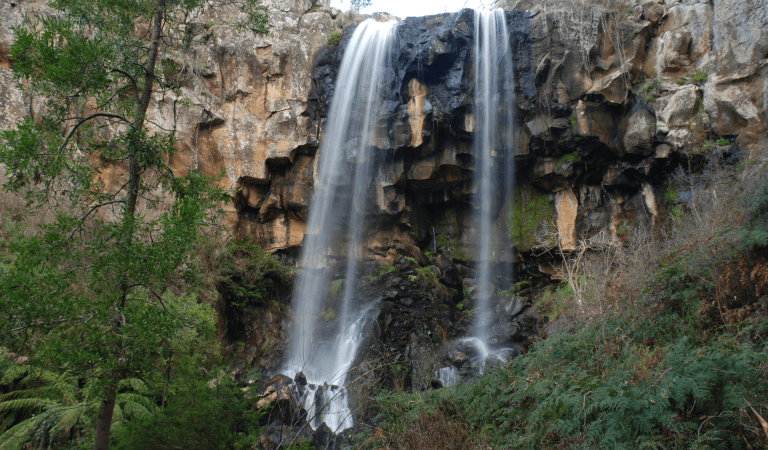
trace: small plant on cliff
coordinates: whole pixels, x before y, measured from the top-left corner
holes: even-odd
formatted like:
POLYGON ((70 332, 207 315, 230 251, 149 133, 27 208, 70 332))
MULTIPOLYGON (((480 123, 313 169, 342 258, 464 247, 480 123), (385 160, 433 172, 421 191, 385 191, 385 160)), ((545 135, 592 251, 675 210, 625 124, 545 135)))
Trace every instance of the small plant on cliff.
POLYGON ((720 146, 724 146, 733 145, 733 144, 729 139, 725 138, 719 138, 715 143, 720 146))
POLYGON ((331 33, 327 39, 327 44, 333 46, 337 46, 340 42, 342 37, 342 33, 337 31, 335 31, 331 33))
POLYGON ((290 282, 291 274, 291 269, 283 265, 272 255, 263 250, 252 237, 242 237, 230 242, 225 253, 221 258, 220 266, 216 288, 226 302, 230 305, 241 308, 247 305, 261 305, 270 295, 287 288, 290 282))
POLYGON ((341 292, 341 288, 343 284, 344 280, 342 279, 337 279, 332 282, 330 287, 330 291, 332 295, 336 296, 337 295, 341 292))
POLYGON ((660 87, 661 85, 660 81, 658 79, 654 79, 653 81, 647 84, 640 88, 639 92, 642 94, 646 94, 660 87))
POLYGON ((386 275, 395 271, 395 266, 393 265, 381 265, 379 268, 378 277, 382 277, 386 275))
POLYGON ((679 79, 675 82, 679 85, 683 85, 687 84, 687 81, 688 80, 680 78, 682 79, 679 79))
POLYGON ((707 81, 708 77, 708 73, 706 72, 698 72, 692 76, 691 79, 694 82, 702 82, 707 81))

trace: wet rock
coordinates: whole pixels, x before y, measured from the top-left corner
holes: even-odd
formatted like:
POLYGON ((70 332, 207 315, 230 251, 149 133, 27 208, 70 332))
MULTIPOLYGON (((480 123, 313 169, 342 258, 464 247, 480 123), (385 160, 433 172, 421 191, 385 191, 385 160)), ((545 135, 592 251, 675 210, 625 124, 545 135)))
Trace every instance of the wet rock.
POLYGON ((508 317, 512 318, 519 314, 523 309, 527 303, 526 301, 518 297, 502 298, 497 302, 495 310, 497 314, 503 314, 508 317))
POLYGON ((397 290, 391 289, 392 290, 387 290, 383 292, 382 293, 382 298, 385 300, 390 300, 394 299, 398 297, 399 293, 397 290))
POLYGON ((404 255, 415 259, 421 267, 428 266, 429 262, 422 251, 415 245, 411 244, 407 244, 403 246, 403 253, 404 255))
POLYGON ((443 275, 443 279, 444 283, 450 286, 458 286, 462 284, 462 280, 461 275, 458 269, 453 265, 449 265, 451 266, 446 267, 443 275))
POLYGON ((325 449, 334 450, 338 447, 336 445, 336 436, 333 430, 332 431, 324 421, 315 431, 312 440, 312 442, 316 448, 320 448, 325 449))
POLYGON ((256 405, 260 409, 271 405, 267 414, 271 420, 277 420, 284 424, 296 424, 306 420, 306 411, 300 403, 297 387, 293 379, 281 374, 276 376, 264 383, 265 386, 259 395, 256 405))
POLYGON ((448 266, 449 268, 452 264, 450 260, 447 257, 442 254, 438 254, 433 260, 437 267, 441 269, 443 271, 445 271, 448 266))
POLYGON ((465 354, 461 352, 457 351, 448 355, 451 360, 451 365, 456 366, 454 367, 460 368, 469 361, 469 357, 465 354))
POLYGON ((457 351, 461 353, 470 358, 470 361, 475 359, 482 355, 485 351, 485 345, 479 339, 475 338, 467 338, 459 341, 456 346, 457 351))

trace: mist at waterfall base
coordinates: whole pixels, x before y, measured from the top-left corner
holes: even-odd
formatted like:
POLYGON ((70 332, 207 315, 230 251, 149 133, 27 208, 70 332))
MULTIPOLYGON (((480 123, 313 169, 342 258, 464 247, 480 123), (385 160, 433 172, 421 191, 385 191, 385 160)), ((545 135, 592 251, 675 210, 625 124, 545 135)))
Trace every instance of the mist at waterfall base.
POLYGON ((300 263, 302 268, 292 302, 292 340, 283 373, 294 378, 300 371, 307 380, 299 384, 299 393, 310 424, 314 429, 324 422, 335 434, 353 425, 345 388, 346 378, 358 350, 366 322, 378 315, 377 300, 362 306, 354 298, 366 224, 365 218, 366 200, 370 188, 375 136, 375 124, 383 102, 392 94, 392 87, 382 85, 383 73, 393 70, 390 50, 396 22, 379 23, 369 19, 357 27, 346 46, 328 116, 328 121, 318 153, 319 163, 315 180, 315 194, 311 207, 300 263), (328 256, 339 248, 346 249, 343 287, 333 295, 328 293, 332 262, 328 256), (339 292, 341 296, 340 302, 330 305, 339 292))
MULTIPOLYGON (((469 365, 476 368, 479 373, 483 372, 486 362, 503 362, 517 353, 516 349, 507 348, 498 336, 503 335, 503 324, 494 322, 494 301, 496 283, 500 280, 511 280, 513 273, 512 261, 510 257, 512 245, 510 234, 504 230, 495 230, 494 226, 502 210, 501 206, 514 200, 514 95, 513 60, 504 10, 481 10, 474 11, 474 109, 476 127, 473 146, 475 156, 474 197, 475 251, 477 266, 476 288, 474 292, 472 336, 458 341, 455 346, 456 350, 471 356, 469 365)), ((452 365, 438 370, 435 375, 443 387, 454 384, 459 380, 458 369, 452 365)))

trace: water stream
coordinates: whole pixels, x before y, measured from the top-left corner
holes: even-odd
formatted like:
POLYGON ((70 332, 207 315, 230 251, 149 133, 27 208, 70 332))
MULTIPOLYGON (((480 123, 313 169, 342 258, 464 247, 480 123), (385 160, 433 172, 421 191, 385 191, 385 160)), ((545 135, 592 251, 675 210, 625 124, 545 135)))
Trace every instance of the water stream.
MULTIPOLYGON (((455 342, 455 347, 470 357, 467 365, 476 373, 483 373, 487 363, 503 362, 514 352, 502 344, 495 331, 496 315, 494 300, 497 296, 496 288, 506 288, 513 275, 511 252, 513 243, 510 236, 511 206, 504 210, 504 205, 510 205, 514 198, 514 124, 513 120, 514 100, 513 56, 511 52, 510 37, 504 11, 479 9, 474 11, 474 102, 475 126, 474 147, 475 163, 474 186, 475 227, 473 231, 475 236, 474 259, 478 262, 476 288, 474 292, 472 336, 455 342)), ((453 365, 436 370, 435 377, 444 387, 454 384, 460 379, 458 370, 453 365)))
POLYGON ((393 70, 390 48, 396 27, 396 22, 379 23, 369 19, 357 27, 346 46, 318 155, 319 161, 315 181, 315 194, 310 211, 300 264, 302 268, 292 303, 292 325, 291 344, 283 372, 292 377, 303 371, 309 385, 302 399, 313 429, 324 422, 336 433, 353 425, 344 390, 347 374, 356 355, 365 321, 369 318, 372 305, 356 306, 354 292, 366 228, 365 214, 375 150, 372 146, 377 137, 375 124, 383 102, 391 93, 392 87, 383 85, 384 73, 393 70), (341 289, 336 294, 327 295, 333 261, 330 255, 341 256, 346 265, 341 289), (335 298, 340 292, 341 300, 335 298))
POLYGON ((495 227, 504 202, 513 200, 514 178, 514 154, 513 125, 514 93, 513 62, 504 10, 475 10, 474 49, 474 91, 475 135, 474 142, 475 166, 475 193, 474 204, 476 208, 477 237, 475 258, 478 262, 478 270, 473 329, 473 336, 492 347, 490 330, 493 324, 493 300, 497 279, 511 279, 512 265, 509 255, 512 245, 508 226, 495 227))

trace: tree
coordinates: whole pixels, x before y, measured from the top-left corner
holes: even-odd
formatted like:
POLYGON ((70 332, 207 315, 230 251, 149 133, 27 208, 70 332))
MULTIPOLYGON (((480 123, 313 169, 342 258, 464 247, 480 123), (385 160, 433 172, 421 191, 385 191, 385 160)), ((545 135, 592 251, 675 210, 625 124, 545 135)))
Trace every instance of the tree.
POLYGON ((359 12, 361 9, 366 8, 372 5, 372 0, 350 0, 350 9, 359 12))
POLYGON ((147 110, 155 92, 174 88, 167 76, 175 63, 165 55, 178 54, 193 40, 190 23, 206 8, 237 8, 243 20, 234 25, 261 34, 268 32, 267 18, 255 0, 73 0, 54 0, 50 4, 59 14, 31 19, 14 29, 16 39, 9 53, 24 90, 45 100, 42 115, 30 116, 0 136, 0 163, 5 164, 9 180, 3 188, 27 194, 31 205, 52 208, 56 218, 37 235, 10 243, 11 261, 0 273, 0 344, 31 357, 32 363, 94 379, 92 390, 100 402, 94 440, 95 450, 107 449, 120 381, 153 373, 176 329, 186 322, 163 304, 163 293, 172 279, 195 272, 189 255, 205 226, 217 220, 217 203, 226 199, 222 190, 212 186, 212 180, 195 171, 175 175, 166 162, 175 149, 174 135, 148 126, 147 110), (99 176, 105 170, 126 173, 114 189, 99 176))

